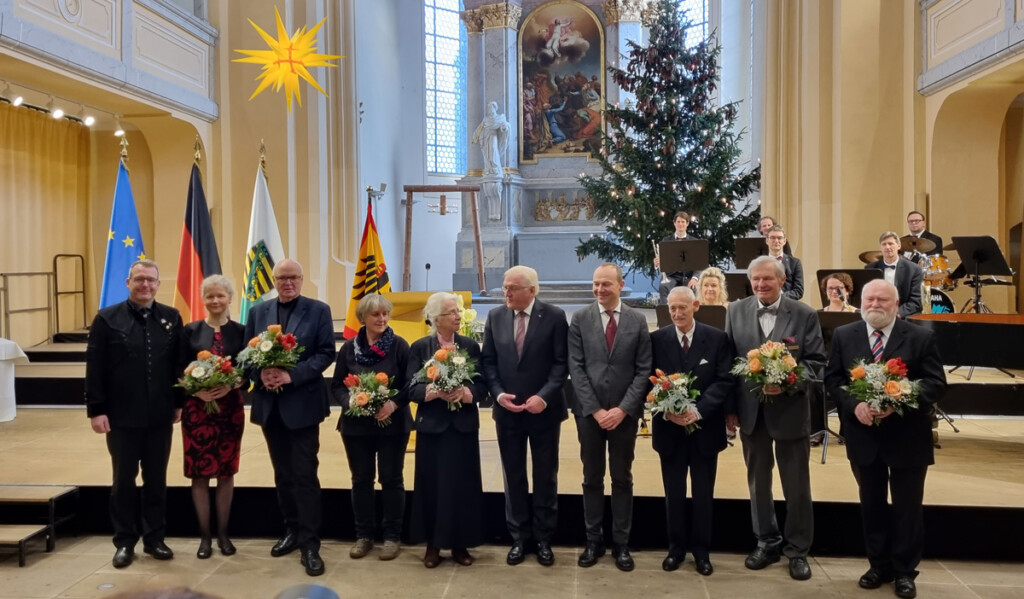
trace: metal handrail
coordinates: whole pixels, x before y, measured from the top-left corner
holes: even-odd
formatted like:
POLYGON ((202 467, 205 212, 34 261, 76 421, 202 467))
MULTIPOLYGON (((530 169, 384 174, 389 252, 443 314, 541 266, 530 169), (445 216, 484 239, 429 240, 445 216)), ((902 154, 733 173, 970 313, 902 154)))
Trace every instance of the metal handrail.
POLYGON ((0 291, 3 297, 3 329, 7 335, 11 335, 10 320, 11 315, 16 314, 43 311, 47 311, 47 323, 48 331, 47 340, 52 339, 54 330, 53 315, 53 283, 54 273, 49 271, 42 272, 0 273, 0 291), (46 305, 26 308, 10 309, 10 279, 20 277, 39 277, 44 276, 47 282, 46 305))
POLYGON ((61 332, 60 309, 60 297, 63 295, 81 295, 81 309, 83 326, 87 324, 87 300, 85 286, 85 265, 84 256, 80 254, 56 254, 53 259, 54 303, 54 328, 57 333, 61 332), (58 269, 58 259, 77 259, 80 267, 79 289, 67 291, 61 291, 59 286, 58 269))

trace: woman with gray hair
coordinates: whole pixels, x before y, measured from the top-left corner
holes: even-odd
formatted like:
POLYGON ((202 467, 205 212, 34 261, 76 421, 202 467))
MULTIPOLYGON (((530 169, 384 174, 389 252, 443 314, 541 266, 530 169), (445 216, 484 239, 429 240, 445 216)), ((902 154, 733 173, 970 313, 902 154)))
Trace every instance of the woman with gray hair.
POLYGON ((379 555, 380 560, 391 560, 398 556, 405 505, 404 457, 412 426, 412 419, 408 405, 408 395, 405 391, 410 350, 407 342, 396 334, 389 325, 393 304, 382 295, 369 293, 358 301, 355 314, 361 326, 356 336, 346 341, 338 353, 331 387, 333 398, 344 408, 337 427, 341 435, 351 472, 352 486, 351 499, 357 540, 348 553, 352 559, 363 558, 373 547, 376 527, 374 482, 375 472, 380 480, 383 509, 382 522, 384 544, 379 555), (371 416, 353 416, 343 413, 350 408, 350 388, 344 383, 347 376, 366 372, 383 373, 393 378, 389 388, 399 390, 398 394, 388 400, 371 416))
POLYGON ((427 568, 436 568, 441 560, 439 549, 451 549, 452 558, 461 565, 468 566, 474 562, 467 549, 482 544, 482 483, 480 465, 478 402, 487 396, 487 390, 482 376, 451 391, 442 391, 417 374, 440 349, 464 350, 468 358, 479 363, 481 351, 477 342, 458 334, 460 319, 456 294, 439 292, 428 297, 423 313, 431 332, 412 344, 408 371, 410 400, 419 404, 416 416, 417 437, 411 535, 415 542, 426 541, 427 547, 423 561, 427 568))

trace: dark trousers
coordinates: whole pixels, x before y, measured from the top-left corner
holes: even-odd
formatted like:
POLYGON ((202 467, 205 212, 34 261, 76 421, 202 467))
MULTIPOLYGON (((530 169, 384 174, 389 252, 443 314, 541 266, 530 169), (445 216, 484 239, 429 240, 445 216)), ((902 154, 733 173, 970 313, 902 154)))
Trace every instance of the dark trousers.
POLYGON ((517 426, 509 426, 497 423, 497 436, 504 477, 506 524, 514 541, 528 541, 532 538, 537 541, 550 541, 557 524, 557 494, 558 454, 560 434, 560 423, 543 430, 531 432, 517 426), (533 495, 531 503, 527 474, 527 442, 529 446, 532 460, 533 495))
POLYGON ((166 489, 166 477, 172 438, 173 426, 169 425, 147 428, 113 428, 105 437, 112 461, 113 477, 109 506, 110 516, 114 531, 113 543, 117 547, 134 547, 141 535, 144 545, 151 546, 165 539, 166 489), (141 496, 136 486, 136 479, 141 465, 143 484, 141 496))
POLYGON ((712 537, 713 501, 714 487, 717 474, 718 455, 701 456, 692 448, 677 446, 673 452, 660 454, 660 460, 663 483, 666 495, 666 521, 668 530, 669 554, 681 559, 689 550, 695 558, 708 558, 712 537), (687 474, 689 470, 692 491, 691 510, 688 518, 686 508, 687 474))
POLYGON ((898 575, 915 576, 922 557, 924 541, 923 514, 923 497, 927 466, 903 468, 890 468, 879 458, 869 465, 850 464, 858 482, 865 547, 871 566, 883 572, 898 575), (892 505, 888 504, 888 496, 891 491, 892 505))
POLYGON ((262 426, 274 471, 275 484, 279 505, 287 531, 296 533, 299 546, 304 549, 319 549, 320 541, 318 532, 322 516, 320 484, 318 476, 319 425, 291 430, 286 427, 275 408, 262 426))
POLYGON ((382 529, 384 541, 400 541, 405 505, 405 493, 403 472, 406 447, 408 443, 409 433, 392 435, 341 435, 351 472, 352 486, 351 496, 356 538, 374 539, 376 526, 374 485, 375 475, 379 473, 382 501, 382 529))
POLYGON ((634 458, 637 430, 637 419, 627 415, 618 427, 610 431, 603 430, 592 416, 576 417, 581 459, 583 464, 583 480, 582 487, 587 540, 591 542, 603 542, 605 455, 607 447, 608 464, 612 481, 611 504, 613 529, 612 534, 613 543, 623 545, 628 544, 632 521, 633 485, 631 468, 634 458))

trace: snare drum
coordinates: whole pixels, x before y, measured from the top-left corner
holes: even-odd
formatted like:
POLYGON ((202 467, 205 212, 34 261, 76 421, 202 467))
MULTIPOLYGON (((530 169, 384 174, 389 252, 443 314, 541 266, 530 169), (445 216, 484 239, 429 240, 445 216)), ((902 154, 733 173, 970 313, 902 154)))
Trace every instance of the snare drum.
POLYGON ((946 314, 950 314, 954 313, 954 305, 949 295, 938 289, 932 288, 930 291, 930 313, 937 314, 941 313, 946 314))
POLYGON ((951 282, 949 278, 950 272, 948 259, 942 255, 923 256, 920 264, 924 272, 923 276, 924 280, 934 284, 944 285, 947 280, 951 282))

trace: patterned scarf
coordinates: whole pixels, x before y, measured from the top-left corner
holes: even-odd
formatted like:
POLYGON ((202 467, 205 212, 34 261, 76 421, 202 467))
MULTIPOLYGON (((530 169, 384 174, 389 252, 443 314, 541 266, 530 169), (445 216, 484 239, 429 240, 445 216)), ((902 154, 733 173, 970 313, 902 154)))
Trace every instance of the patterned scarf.
POLYGON ((395 335, 392 328, 388 327, 377 342, 371 345, 368 343, 365 326, 360 328, 354 343, 354 352, 357 363, 368 366, 375 364, 387 356, 394 342, 395 335))

